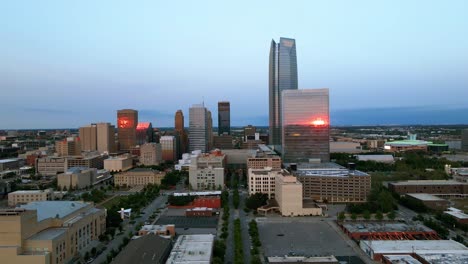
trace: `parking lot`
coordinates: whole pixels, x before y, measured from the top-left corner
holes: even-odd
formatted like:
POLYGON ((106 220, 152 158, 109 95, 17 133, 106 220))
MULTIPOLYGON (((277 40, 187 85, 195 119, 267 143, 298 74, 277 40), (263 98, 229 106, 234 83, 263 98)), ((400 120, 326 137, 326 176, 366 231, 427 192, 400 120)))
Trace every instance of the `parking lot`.
POLYGON ((258 224, 262 246, 266 256, 300 255, 315 256, 333 255, 336 256, 356 256, 353 250, 334 229, 330 226, 328 222, 318 218, 312 219, 309 222, 299 219, 289 218, 282 222, 259 221, 258 224))

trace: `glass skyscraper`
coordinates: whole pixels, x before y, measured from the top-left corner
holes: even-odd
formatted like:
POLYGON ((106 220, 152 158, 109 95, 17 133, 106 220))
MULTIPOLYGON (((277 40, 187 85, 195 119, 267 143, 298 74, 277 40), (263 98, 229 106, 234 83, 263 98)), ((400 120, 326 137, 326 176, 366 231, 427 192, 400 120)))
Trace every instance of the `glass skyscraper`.
POLYGON ((298 90, 297 60, 296 55, 296 45, 294 39, 284 38, 280 38, 279 44, 272 40, 271 44, 269 60, 269 144, 277 147, 281 147, 281 127, 282 129, 281 110, 282 101, 281 94, 283 90, 298 90))
POLYGON ((319 159, 323 162, 329 162, 329 136, 330 132, 329 109, 329 89, 305 89, 303 90, 286 90, 282 92, 283 103, 282 106, 282 118, 283 122, 282 133, 282 155, 283 161, 288 163, 295 162, 307 162, 311 159, 319 159))
POLYGON ((189 110, 189 151, 200 150, 205 153, 208 149, 209 140, 208 123, 208 112, 204 105, 193 105, 189 110))
POLYGON ((230 129, 230 102, 226 101, 220 101, 222 102, 218 102, 218 135, 222 135, 225 134, 229 135, 231 134, 230 129))

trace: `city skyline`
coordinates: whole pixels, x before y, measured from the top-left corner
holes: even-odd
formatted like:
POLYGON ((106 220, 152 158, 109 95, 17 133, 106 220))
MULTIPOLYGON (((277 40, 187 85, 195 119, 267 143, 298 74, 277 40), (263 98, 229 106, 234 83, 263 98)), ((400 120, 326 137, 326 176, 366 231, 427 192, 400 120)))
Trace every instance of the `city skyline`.
POLYGON ((468 96, 468 78, 464 72, 468 64, 468 37, 462 33, 468 27, 468 19, 464 13, 468 4, 463 1, 429 4, 425 1, 376 3, 371 1, 349 3, 338 1, 319 3, 302 1, 286 6, 257 2, 216 3, 208 2, 186 4, 146 2, 141 5, 91 2, 72 5, 45 1, 40 3, 32 2, 25 6, 17 2, 5 3, 0 21, 0 58, 0 85, 3 99, 0 110, 3 114, 0 129, 53 128, 77 128, 89 123, 108 122, 114 123, 115 110, 129 108, 139 110, 141 120, 151 122, 154 127, 171 127, 174 113, 178 108, 187 113, 191 104, 204 101, 208 109, 215 109, 218 101, 231 101, 231 125, 268 125, 268 49, 271 39, 289 37, 297 40, 299 87, 330 87, 330 115, 332 125, 410 124, 445 124, 468 123, 468 117, 463 114, 468 108, 464 99, 468 96), (181 19, 173 19, 175 12, 181 19))

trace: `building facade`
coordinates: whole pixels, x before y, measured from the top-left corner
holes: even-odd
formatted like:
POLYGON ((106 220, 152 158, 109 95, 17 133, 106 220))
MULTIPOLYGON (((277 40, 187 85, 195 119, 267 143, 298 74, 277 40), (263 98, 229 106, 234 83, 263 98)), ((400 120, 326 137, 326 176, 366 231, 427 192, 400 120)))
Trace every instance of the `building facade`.
POLYGON ((75 167, 81 167, 90 168, 103 169, 104 167, 104 161, 107 157, 107 155, 89 155, 87 156, 80 156, 66 157, 65 169, 67 169, 75 167))
POLYGON ((15 209, 0 210, 0 254, 2 263, 16 263, 57 264, 69 263, 73 258, 77 257, 95 241, 105 232, 106 224, 106 210, 95 208, 92 204, 76 201, 42 201, 40 202, 32 202, 15 209))
POLYGON ((97 149, 97 128, 95 124, 89 124, 91 125, 84 126, 79 128, 79 134, 81 145, 81 150, 85 152, 94 151, 98 150, 97 149))
POLYGON ((226 156, 219 151, 214 151, 209 154, 201 154, 196 156, 192 158, 189 168, 189 182, 192 190, 211 190, 225 187, 224 186, 224 170, 226 163, 226 156))
POLYGON ((140 146, 140 161, 143 165, 148 166, 159 165, 162 161, 162 150, 161 145, 160 143, 156 143, 152 142, 154 143, 147 143, 140 146))
POLYGON ((136 130, 138 122, 138 111, 130 109, 117 110, 117 118, 118 134, 119 150, 127 150, 136 145, 137 141, 136 130))
POLYGON ((269 199, 275 198, 275 188, 276 178, 279 174, 283 174, 285 172, 281 170, 275 170, 270 167, 265 167, 260 169, 248 169, 248 177, 249 195, 252 195, 256 193, 260 193, 267 194, 269 199))
POLYGON ((308 89, 306 90, 286 90, 282 92, 282 109, 282 157, 284 162, 308 162, 309 159, 319 159, 324 162, 328 162, 330 150, 329 101, 329 93, 328 89, 308 89))
POLYGON ((400 194, 415 193, 440 194, 445 195, 463 195, 468 194, 468 183, 464 182, 460 182, 451 180, 409 180, 411 181, 392 182, 388 183, 388 187, 390 190, 400 194))
POLYGON ((120 173, 114 175, 114 184, 120 186, 134 187, 135 186, 145 186, 149 184, 154 184, 161 185, 161 180, 165 177, 166 173, 145 168, 136 168, 129 171, 124 172, 120 173))
POLYGON ((122 156, 113 157, 109 157, 109 158, 104 160, 104 169, 108 170, 109 171, 125 171, 131 169, 133 166, 133 160, 131 156, 129 155, 120 155, 122 156))
POLYGON ((8 206, 13 207, 11 206, 16 206, 20 204, 26 204, 30 202, 39 201, 44 201, 53 200, 54 198, 54 194, 52 189, 47 189, 45 190, 19 190, 14 192, 8 193, 8 206))
POLYGON ((139 122, 136 128, 136 145, 141 145, 147 143, 154 142, 153 129, 151 122, 139 122))
POLYGON ((182 110, 177 110, 176 114, 175 115, 175 133, 178 138, 177 151, 177 158, 181 158, 182 154, 188 152, 188 136, 186 131, 184 127, 184 116, 182 110))
POLYGON ((74 156, 81 155, 81 147, 80 138, 78 137, 69 137, 63 140, 55 142, 56 153, 60 156, 74 156))
POLYGON ((57 175, 57 185, 60 189, 65 190, 69 190, 73 189, 76 190, 85 188, 90 186, 96 181, 97 177, 97 170, 98 169, 94 168, 72 167, 65 172, 57 175))
POLYGON ((108 153, 112 153, 117 151, 115 139, 115 126, 114 126, 109 123, 98 123, 96 124, 97 132, 97 151, 101 153, 107 152, 108 153))
POLYGON ((282 162, 280 157, 275 156, 273 157, 262 157, 248 158, 247 161, 247 168, 250 169, 262 169, 268 167, 273 169, 274 170, 281 170, 281 166, 282 162))
POLYGON ((59 173, 63 173, 66 169, 66 159, 62 157, 43 157, 41 158, 37 158, 35 163, 36 173, 41 175, 44 176, 54 176, 58 174, 59 173))
POLYGON ((270 135, 268 144, 280 147, 282 145, 281 140, 282 121, 281 116, 282 100, 281 96, 283 90, 298 90, 297 58, 296 55, 296 44, 294 39, 284 38, 280 38, 279 44, 272 40, 270 49, 269 62, 269 131, 270 135))
POLYGON ((162 154, 162 160, 167 161, 175 161, 177 157, 177 146, 176 137, 172 136, 162 136, 160 139, 161 148, 162 154))
POLYGON ((208 116, 207 109, 202 105, 193 105, 189 110, 189 151, 200 150, 205 153, 208 149, 208 138, 209 134, 208 125, 208 116))
POLYGON ((230 127, 230 102, 226 101, 220 101, 222 102, 218 102, 218 135, 222 135, 225 134, 229 135, 231 134, 230 127))

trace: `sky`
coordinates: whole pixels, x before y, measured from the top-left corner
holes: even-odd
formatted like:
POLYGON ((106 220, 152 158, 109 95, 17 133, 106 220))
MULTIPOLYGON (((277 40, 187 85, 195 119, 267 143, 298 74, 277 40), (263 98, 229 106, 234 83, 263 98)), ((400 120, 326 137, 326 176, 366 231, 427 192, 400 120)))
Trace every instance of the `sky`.
POLYGON ((213 122, 217 125, 217 101, 227 100, 231 102, 231 121, 233 126, 268 124, 268 59, 271 40, 287 37, 296 39, 298 67, 299 89, 314 88, 330 88, 331 125, 396 124, 435 124, 468 123, 468 14, 468 0, 430 1, 426 0, 362 1, 259 1, 37 1, 4 1, 0 9, 0 129, 45 128, 71 128, 102 121, 116 123, 116 110, 126 108, 139 109, 139 120, 152 122, 154 127, 173 126, 176 109, 182 109, 188 126, 188 107, 204 102, 213 114, 213 122))

